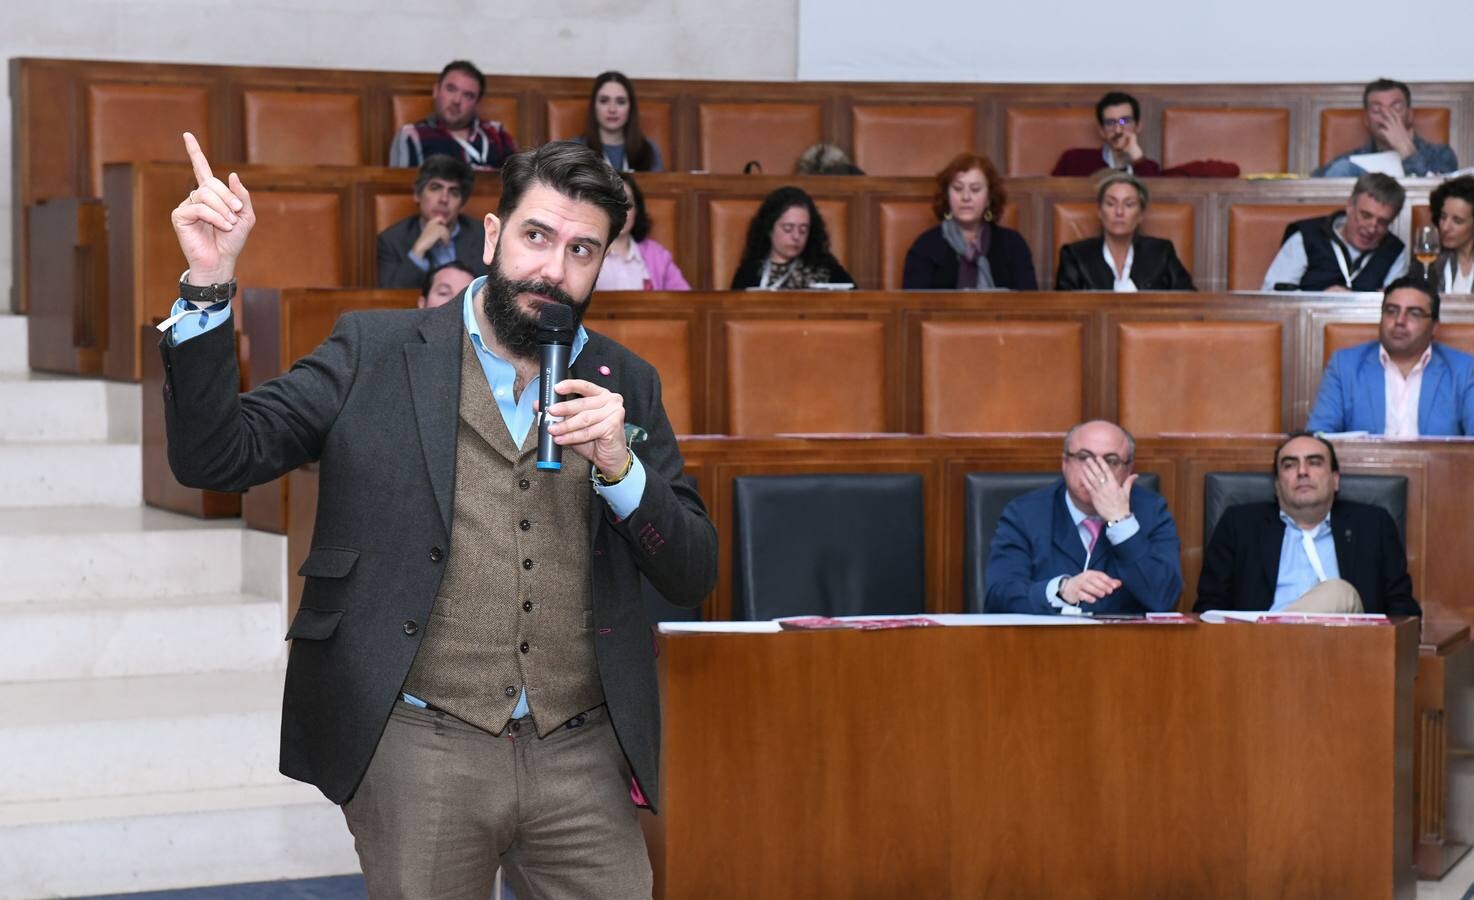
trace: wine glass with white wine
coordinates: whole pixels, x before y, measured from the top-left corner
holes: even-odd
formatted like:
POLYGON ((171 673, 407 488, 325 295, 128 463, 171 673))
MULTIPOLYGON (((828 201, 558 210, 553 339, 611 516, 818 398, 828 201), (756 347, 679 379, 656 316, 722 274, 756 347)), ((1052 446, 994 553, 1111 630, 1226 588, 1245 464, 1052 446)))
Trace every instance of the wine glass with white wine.
POLYGON ((1430 268, 1441 249, 1441 242, 1438 230, 1433 224, 1425 224, 1419 228, 1413 242, 1413 255, 1422 266, 1425 278, 1430 272, 1430 268))

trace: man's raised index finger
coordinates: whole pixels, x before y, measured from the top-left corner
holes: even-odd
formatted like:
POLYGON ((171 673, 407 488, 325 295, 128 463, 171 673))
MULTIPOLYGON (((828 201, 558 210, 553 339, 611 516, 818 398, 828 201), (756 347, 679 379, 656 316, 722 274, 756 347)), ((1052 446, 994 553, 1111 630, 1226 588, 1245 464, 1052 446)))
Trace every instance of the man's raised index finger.
POLYGON ((203 186, 213 178, 212 171, 199 143, 193 134, 189 132, 184 132, 183 137, 188 157, 199 185, 203 186))

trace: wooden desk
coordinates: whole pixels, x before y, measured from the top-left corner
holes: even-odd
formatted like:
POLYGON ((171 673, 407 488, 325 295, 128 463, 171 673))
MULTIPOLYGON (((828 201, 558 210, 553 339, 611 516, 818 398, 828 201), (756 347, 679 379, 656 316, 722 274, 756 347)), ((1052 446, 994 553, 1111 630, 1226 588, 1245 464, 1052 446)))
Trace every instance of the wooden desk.
POLYGON ((660 897, 1412 897, 1412 689, 1418 634, 1416 621, 1391 627, 1209 626, 994 627, 752 635, 665 635, 659 639, 664 724, 663 809, 646 823, 660 897))

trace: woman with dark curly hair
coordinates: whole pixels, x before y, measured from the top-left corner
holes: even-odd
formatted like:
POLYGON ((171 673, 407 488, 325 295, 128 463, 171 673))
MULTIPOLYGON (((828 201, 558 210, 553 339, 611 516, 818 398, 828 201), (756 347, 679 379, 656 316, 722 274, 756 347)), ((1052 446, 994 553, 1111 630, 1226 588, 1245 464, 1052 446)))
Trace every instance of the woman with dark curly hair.
POLYGON ((802 289, 822 284, 854 283, 850 275, 830 252, 829 240, 824 221, 811 197, 799 187, 785 186, 774 191, 766 197, 749 225, 743 256, 731 284, 732 289, 758 288, 772 290, 802 289))
POLYGON ((623 179, 626 195, 632 204, 623 229, 610 245, 597 278, 595 290, 688 291, 690 287, 668 250, 649 236, 651 225, 642 193, 632 175, 624 174, 623 179))
POLYGON ((638 105, 633 85, 625 75, 616 71, 608 71, 596 76, 590 97, 584 133, 574 139, 602 153, 616 171, 637 171, 664 172, 663 161, 658 147, 645 137, 640 127, 638 105))
POLYGON ((1430 197, 1432 220, 1439 231, 1442 251, 1430 267, 1430 280, 1441 294, 1474 294, 1474 176, 1462 176, 1446 180, 1433 191, 1430 197))
POLYGON ((941 224, 919 235, 906 254, 903 272, 903 289, 978 290, 994 289, 1035 290, 1038 285, 1028 245, 1020 233, 996 223, 1006 202, 1006 191, 995 167, 987 157, 970 153, 958 154, 936 177, 933 209, 941 224))

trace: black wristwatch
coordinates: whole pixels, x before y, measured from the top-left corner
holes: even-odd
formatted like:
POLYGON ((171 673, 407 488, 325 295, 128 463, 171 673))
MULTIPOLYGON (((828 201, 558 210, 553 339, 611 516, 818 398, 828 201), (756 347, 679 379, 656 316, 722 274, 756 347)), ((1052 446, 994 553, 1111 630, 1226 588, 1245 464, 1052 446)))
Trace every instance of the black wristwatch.
POLYGON ((231 300, 237 292, 237 281, 233 278, 225 283, 218 283, 205 286, 194 285, 187 282, 189 270, 185 270, 180 277, 179 286, 179 298, 198 306, 209 306, 231 300))

